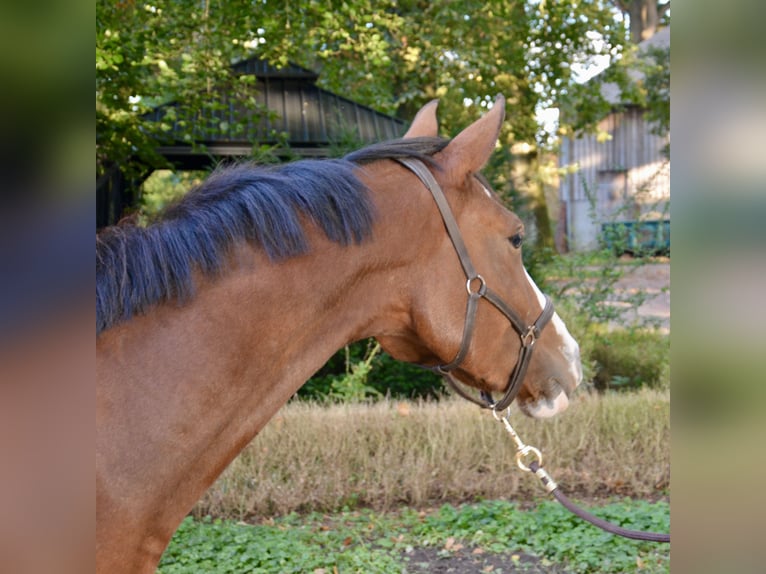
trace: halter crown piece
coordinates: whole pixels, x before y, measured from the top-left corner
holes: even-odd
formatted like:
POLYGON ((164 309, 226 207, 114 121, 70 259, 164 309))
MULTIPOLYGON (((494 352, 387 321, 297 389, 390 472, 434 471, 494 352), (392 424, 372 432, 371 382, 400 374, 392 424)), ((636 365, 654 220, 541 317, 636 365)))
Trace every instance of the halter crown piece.
POLYGON ((431 193, 439 210, 448 234, 457 254, 466 277, 466 288, 468 296, 461 345, 454 359, 448 363, 428 368, 442 375, 446 381, 458 395, 479 405, 484 408, 491 408, 496 411, 503 411, 511 404, 520 389, 531 359, 534 346, 542 331, 553 315, 554 309, 550 298, 546 295, 544 308, 535 322, 528 325, 494 292, 488 287, 484 278, 476 272, 469 255, 458 226, 443 192, 430 171, 420 160, 400 157, 397 161, 414 173, 431 193), (463 361, 468 351, 474 331, 478 302, 484 298, 505 316, 520 336, 521 344, 518 360, 509 378, 508 385, 503 396, 497 402, 487 391, 481 391, 479 399, 464 391, 452 373, 463 361))

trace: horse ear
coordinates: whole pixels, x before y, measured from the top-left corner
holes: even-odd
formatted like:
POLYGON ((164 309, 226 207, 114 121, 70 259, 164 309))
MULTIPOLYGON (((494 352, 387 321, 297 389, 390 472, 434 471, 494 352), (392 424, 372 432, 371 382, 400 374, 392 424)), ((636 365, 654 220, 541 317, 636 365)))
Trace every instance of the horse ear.
POLYGON ((428 137, 436 137, 438 134, 438 123, 436 115, 436 110, 438 106, 438 99, 435 99, 423 106, 418 112, 413 120, 411 125, 402 138, 428 137))
POLYGON ((479 171, 488 161, 496 145, 505 114, 505 99, 502 95, 498 95, 490 111, 459 133, 448 145, 443 152, 446 166, 451 173, 459 178, 479 171))

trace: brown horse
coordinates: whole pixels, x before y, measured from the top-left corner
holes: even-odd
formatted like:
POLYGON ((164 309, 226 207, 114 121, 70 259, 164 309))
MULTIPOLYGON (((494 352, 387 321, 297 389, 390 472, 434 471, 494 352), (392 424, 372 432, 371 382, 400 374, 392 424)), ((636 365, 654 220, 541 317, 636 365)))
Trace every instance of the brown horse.
POLYGON ((519 331, 495 301, 480 301, 492 291, 518 320, 529 325, 545 314, 552 324, 541 333, 532 327, 535 350, 515 400, 529 416, 550 416, 566 408, 569 395, 581 379, 578 347, 558 317, 543 311, 546 300, 523 269, 520 246, 525 230, 519 218, 505 208, 477 175, 495 147, 504 115, 505 100, 500 96, 488 113, 449 141, 437 137, 436 101, 422 108, 404 138, 367 147, 339 160, 301 161, 270 169, 242 166, 220 170, 148 228, 121 224, 97 236, 97 572, 153 572, 175 529, 206 489, 300 386, 342 346, 362 338, 375 337, 394 358, 426 365, 444 365, 463 354, 451 370, 455 380, 488 393, 505 391, 531 333, 519 331), (401 162, 419 165, 442 191, 473 265, 482 276, 467 277, 428 184, 401 162), (466 300, 476 300, 472 317, 468 319, 466 300))

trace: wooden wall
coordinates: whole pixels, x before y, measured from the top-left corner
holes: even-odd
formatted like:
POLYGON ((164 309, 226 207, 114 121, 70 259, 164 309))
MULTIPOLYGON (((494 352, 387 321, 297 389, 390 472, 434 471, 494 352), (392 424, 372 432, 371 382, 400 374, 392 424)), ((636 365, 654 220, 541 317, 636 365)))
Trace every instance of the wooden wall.
POLYGON ((598 131, 608 133, 610 138, 600 137, 596 134, 586 134, 577 138, 565 138, 562 142, 559 164, 568 171, 561 179, 559 197, 566 215, 562 222, 566 224, 566 235, 570 249, 591 249, 597 247, 601 224, 610 221, 625 221, 641 219, 669 219, 670 165, 663 152, 670 139, 651 134, 651 126, 644 120, 644 111, 637 107, 630 107, 622 111, 612 113, 599 124, 598 131))

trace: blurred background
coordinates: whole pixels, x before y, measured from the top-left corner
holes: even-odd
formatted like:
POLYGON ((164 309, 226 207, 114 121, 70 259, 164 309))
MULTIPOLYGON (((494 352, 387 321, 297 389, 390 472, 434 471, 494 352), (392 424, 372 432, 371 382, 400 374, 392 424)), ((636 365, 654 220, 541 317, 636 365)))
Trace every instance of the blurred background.
MULTIPOLYGON (((536 229, 534 253, 578 253, 578 241, 605 240, 603 223, 620 222, 618 241, 636 241, 630 227, 672 218, 674 298, 672 364, 674 572, 761 572, 760 520, 766 503, 759 489, 766 474, 763 457, 766 329, 764 248, 766 212, 763 135, 766 131, 761 2, 674 1, 672 116, 668 96, 670 61, 660 47, 644 60, 638 47, 669 27, 669 2, 305 2, 133 2, 129 0, 96 4, 96 118, 91 114, 93 6, 82 2, 4 3, 0 10, 0 175, 3 193, 0 208, 0 443, 3 459, 2 566, 25 550, 24 524, 49 524, 45 540, 63 556, 76 545, 75 532, 87 532, 92 440, 92 258, 85 242, 95 225, 113 223, 124 215, 147 220, 198 177, 162 155, 162 146, 214 163, 224 156, 212 146, 220 135, 249 141, 248 155, 267 162, 296 157, 288 144, 293 128, 249 92, 260 76, 236 70, 236 64, 256 57, 276 82, 291 68, 319 89, 348 100, 347 106, 393 126, 406 124, 420 105, 438 96, 443 135, 448 136, 479 114, 499 91, 509 99, 502 146, 489 169, 493 185, 536 229), (580 190, 573 187, 586 177, 575 148, 621 143, 618 125, 640 120, 656 132, 659 165, 672 156, 672 208, 660 188, 650 190, 656 209, 636 197, 631 164, 602 169, 580 190), (221 85, 244 106, 222 120, 221 85), (626 205, 596 204, 594 221, 582 214, 591 199, 628 200, 626 205), (247 135, 265 125, 269 139, 260 143, 247 135), (19 504, 45 496, 50 505, 19 504), (81 530, 63 526, 79 519, 81 530), (96 148, 95 185, 91 163, 96 148), (676 134, 670 154, 669 130, 676 134)), ((314 146, 337 156, 365 139, 338 119, 339 130, 314 146)), ((80 571, 88 553, 59 562, 59 571, 80 571)), ((41 572, 51 565, 37 552, 41 572)))

